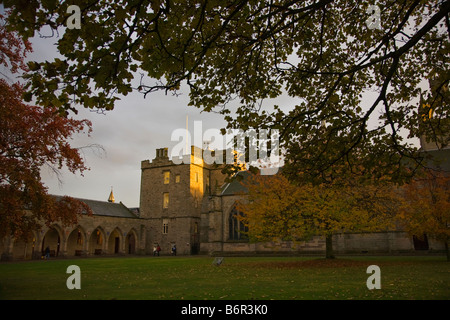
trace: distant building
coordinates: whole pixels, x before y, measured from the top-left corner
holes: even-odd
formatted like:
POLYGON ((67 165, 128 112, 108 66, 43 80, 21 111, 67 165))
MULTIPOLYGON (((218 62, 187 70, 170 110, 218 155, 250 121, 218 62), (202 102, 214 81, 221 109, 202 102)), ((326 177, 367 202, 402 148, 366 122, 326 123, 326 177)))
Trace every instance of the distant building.
MULTIPOLYGON (((192 146, 190 164, 175 165, 167 155, 167 149, 157 149, 156 159, 142 161, 140 214, 143 219, 147 220, 147 254, 154 244, 159 244, 165 253, 169 251, 171 244, 176 243, 180 254, 275 254, 287 254, 320 253, 325 251, 325 238, 315 237, 309 241, 297 244, 288 241, 280 243, 250 243, 245 236, 245 226, 235 218, 240 214, 236 208, 237 201, 245 198, 246 189, 238 179, 225 183, 226 176, 221 173, 221 166, 208 165, 201 161, 202 150, 192 146)), ((444 250, 444 245, 429 238, 422 241, 402 231, 393 231, 389 232, 363 233, 344 233, 334 235, 333 244, 336 253, 374 253, 405 252, 417 250, 444 250)), ((446 169, 448 169, 448 156, 450 149, 445 149, 435 155, 445 156, 446 169)), ((251 173, 242 171, 237 174, 244 180, 251 173)))
POLYGON ((141 242, 145 227, 142 220, 133 212, 121 203, 83 199, 77 199, 84 202, 91 208, 93 215, 80 217, 76 226, 64 227, 60 224, 56 223, 49 227, 44 225, 41 230, 34 231, 31 240, 27 242, 7 236, 0 244, 1 260, 19 259, 40 259, 44 250, 49 245, 51 256, 63 257, 114 254, 133 254, 144 253, 145 242, 141 242))
MULTIPOLYGON (((192 146, 189 164, 175 164, 168 156, 167 148, 157 149, 156 156, 152 161, 146 160, 141 162, 140 208, 128 208, 120 202, 116 203, 112 189, 107 201, 79 199, 87 204, 93 211, 93 216, 82 216, 76 226, 64 227, 58 223, 35 231, 31 240, 27 242, 9 237, 4 238, 0 243, 1 260, 41 258, 43 250, 49 245, 52 256, 84 256, 136 254, 151 255, 154 246, 159 245, 162 249, 161 254, 169 255, 172 245, 176 243, 178 255, 204 254, 290 254, 321 253, 325 252, 325 239, 318 237, 296 245, 288 241, 280 243, 250 243, 241 231, 246 231, 245 226, 235 218, 240 214, 236 208, 236 201, 245 198, 246 189, 237 179, 227 183, 221 166, 205 164, 202 157, 202 149, 192 146)), ((415 250, 444 250, 444 245, 429 239, 420 240, 405 233, 401 231, 370 233, 344 233, 334 235, 333 246, 336 253, 382 253, 411 252, 415 250)), ((430 164, 441 170, 450 171, 450 148, 439 150, 422 150, 439 162, 430 164)), ((242 171, 238 173, 244 180, 250 173, 242 171)))

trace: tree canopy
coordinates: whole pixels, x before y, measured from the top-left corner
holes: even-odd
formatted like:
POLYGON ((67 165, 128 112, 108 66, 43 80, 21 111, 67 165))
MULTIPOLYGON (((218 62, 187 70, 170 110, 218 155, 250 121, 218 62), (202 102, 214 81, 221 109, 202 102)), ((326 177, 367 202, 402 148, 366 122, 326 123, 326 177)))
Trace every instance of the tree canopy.
POLYGON ((389 175, 393 180, 401 182, 406 175, 405 166, 420 166, 422 156, 408 138, 415 138, 424 135, 447 146, 450 114, 448 88, 449 77, 450 0, 378 0, 374 11, 373 3, 337 0, 310 0, 306 1, 278 0, 265 1, 247 0, 208 1, 204 0, 166 1, 130 0, 123 1, 81 0, 76 2, 80 9, 80 28, 65 28, 72 13, 66 10, 74 1, 45 0, 19 1, 3 0, 4 5, 13 10, 8 19, 11 27, 27 38, 41 32, 47 36, 58 33, 57 48, 63 59, 29 64, 27 101, 35 97, 38 103, 76 112, 77 103, 89 108, 112 109, 116 100, 136 89, 146 95, 158 90, 175 93, 183 84, 189 87, 190 104, 206 111, 219 111, 225 116, 229 127, 247 128, 274 128, 280 130, 282 146, 292 175, 301 170, 314 178, 329 179, 334 163, 346 163, 349 172, 364 159, 362 164, 370 174, 389 175), (295 106, 270 105, 270 99, 285 94, 297 98, 295 106), (370 24, 373 18, 379 18, 379 27, 370 24), (426 122, 422 114, 432 114, 426 122))
POLYGON ((450 177, 444 175, 440 172, 430 170, 426 170, 419 175, 410 183, 404 189, 404 194, 405 200, 399 210, 399 218, 405 230, 411 234, 421 238, 426 235, 443 243, 446 249, 447 256, 447 260, 450 261, 450 251, 449 247, 450 231, 449 225, 450 217, 450 177))
POLYGON ((254 175, 249 177, 244 183, 248 190, 248 195, 244 200, 239 202, 237 208, 244 214, 238 218, 248 227, 248 234, 250 241, 273 241, 278 242, 284 240, 296 242, 311 240, 312 236, 323 236, 326 240, 326 258, 334 258, 332 236, 335 234, 345 232, 371 232, 386 231, 394 228, 394 216, 401 198, 397 192, 393 191, 391 185, 375 184, 361 184, 357 181, 348 179, 331 184, 327 183, 315 185, 309 182, 294 184, 282 175, 278 174, 271 176, 254 175))
MULTIPOLYGON (((5 78, 0 78, 0 237, 11 235, 28 239, 31 230, 35 230, 45 222, 48 226, 57 221, 65 225, 75 224, 79 215, 92 213, 91 209, 83 203, 70 197, 61 197, 57 198, 48 194, 47 189, 42 182, 40 173, 43 166, 47 166, 56 173, 64 164, 72 173, 81 172, 87 169, 78 149, 71 147, 69 141, 73 134, 86 130, 90 133, 91 123, 86 120, 76 120, 60 115, 57 108, 49 106, 45 108, 26 104, 22 102, 23 88, 19 83, 12 83, 4 73, 5 78)), ((15 33, 7 31, 0 15, 0 65, 7 67, 13 76, 20 71, 26 71, 24 60, 26 53, 32 50, 30 44, 15 33)))

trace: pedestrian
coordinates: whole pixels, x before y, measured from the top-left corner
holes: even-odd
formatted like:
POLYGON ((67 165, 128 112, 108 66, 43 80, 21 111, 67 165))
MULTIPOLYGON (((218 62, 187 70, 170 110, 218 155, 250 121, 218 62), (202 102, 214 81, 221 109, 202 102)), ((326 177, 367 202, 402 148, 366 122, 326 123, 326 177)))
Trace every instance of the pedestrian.
POLYGON ((175 243, 172 247, 172 255, 176 256, 176 246, 175 243))
POLYGON ((158 246, 154 245, 153 250, 153 256, 156 256, 157 254, 157 247, 158 246))
POLYGON ((49 259, 50 255, 50 250, 49 246, 47 246, 44 253, 45 253, 45 259, 49 259))
POLYGON ((158 244, 157 249, 157 256, 161 255, 160 254, 161 248, 158 244))

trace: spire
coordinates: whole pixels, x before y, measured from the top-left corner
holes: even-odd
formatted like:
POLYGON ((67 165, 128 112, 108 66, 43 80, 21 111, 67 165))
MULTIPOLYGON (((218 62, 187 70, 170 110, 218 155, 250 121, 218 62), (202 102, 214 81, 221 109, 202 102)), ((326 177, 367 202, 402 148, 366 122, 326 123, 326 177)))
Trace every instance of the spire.
POLYGON ((110 202, 114 203, 115 201, 113 193, 113 187, 111 187, 111 191, 108 199, 108 202, 110 202))

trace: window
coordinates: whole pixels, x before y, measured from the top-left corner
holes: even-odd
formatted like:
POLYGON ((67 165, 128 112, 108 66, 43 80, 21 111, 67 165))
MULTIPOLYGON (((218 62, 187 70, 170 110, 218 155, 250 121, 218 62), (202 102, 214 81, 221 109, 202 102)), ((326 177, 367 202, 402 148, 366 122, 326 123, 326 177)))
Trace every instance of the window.
POLYGON ((169 223, 168 219, 163 219, 163 234, 168 234, 168 231, 169 223))
POLYGON ((207 176, 206 181, 205 190, 205 194, 209 195, 211 194, 210 183, 210 176, 207 176))
POLYGON ((103 241, 101 232, 99 232, 101 231, 97 229, 96 234, 96 242, 98 245, 102 245, 103 241))
POLYGON ((197 208, 199 207, 200 197, 197 190, 194 190, 194 194, 193 198, 194 202, 194 207, 197 208))
POLYGON ((198 232, 198 224, 196 221, 194 224, 194 234, 197 234, 198 232))
POLYGON ((163 208, 168 208, 169 204, 169 193, 163 193, 163 208))
POLYGON ((180 174, 177 174, 175 177, 175 183, 180 183, 180 174))
POLYGON ((169 184, 170 180, 170 171, 165 171, 163 172, 164 178, 164 184, 169 184))
POLYGON ((248 236, 247 235, 248 232, 248 228, 249 227, 245 226, 243 222, 239 220, 239 217, 243 217, 243 213, 236 210, 238 209, 235 208, 234 207, 230 213, 229 220, 229 240, 248 240, 248 236))
POLYGON ((79 230, 78 229, 77 238, 77 243, 78 245, 82 245, 83 244, 81 231, 79 230))

